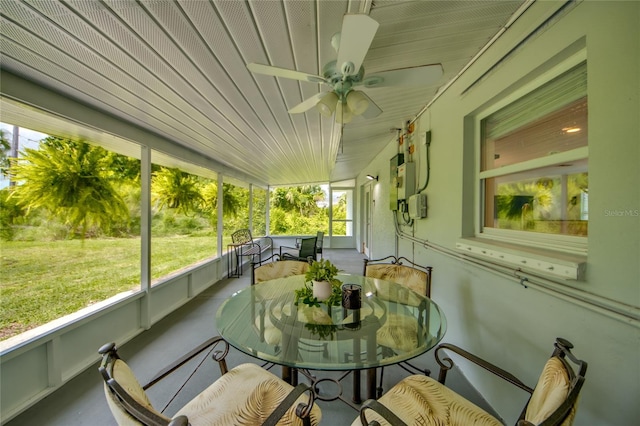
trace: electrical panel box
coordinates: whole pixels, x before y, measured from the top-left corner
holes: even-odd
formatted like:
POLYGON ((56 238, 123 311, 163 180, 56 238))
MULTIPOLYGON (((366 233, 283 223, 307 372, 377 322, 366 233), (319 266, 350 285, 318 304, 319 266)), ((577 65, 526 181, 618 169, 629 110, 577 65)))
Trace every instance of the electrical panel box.
POLYGON ((425 194, 415 194, 417 195, 410 196, 408 200, 408 213, 410 218, 414 219, 425 218, 427 215, 427 198, 425 194))
POLYGON ((389 198, 390 208, 393 212, 398 210, 398 167, 404 163, 404 154, 400 153, 391 158, 390 163, 390 193, 389 198))
POLYGON ((398 182, 397 186, 398 192, 398 200, 406 200, 416 192, 415 183, 415 163, 411 162, 407 162, 398 166, 398 182))

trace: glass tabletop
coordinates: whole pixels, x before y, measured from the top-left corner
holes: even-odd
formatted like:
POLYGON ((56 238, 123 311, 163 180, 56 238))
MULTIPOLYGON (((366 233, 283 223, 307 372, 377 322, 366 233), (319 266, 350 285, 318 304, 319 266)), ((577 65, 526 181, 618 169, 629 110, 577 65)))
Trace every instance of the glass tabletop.
POLYGON ((422 354, 436 345, 444 336, 446 329, 445 317, 439 306, 427 297, 422 296, 399 284, 383 280, 361 276, 340 274, 337 278, 344 284, 357 284, 362 286, 361 309, 353 310, 321 303, 317 306, 309 306, 301 302, 295 305, 295 290, 305 286, 304 274, 262 282, 239 291, 223 302, 216 315, 216 322, 219 333, 230 345, 252 356, 265 361, 296 368, 316 370, 358 370, 399 363, 422 354))

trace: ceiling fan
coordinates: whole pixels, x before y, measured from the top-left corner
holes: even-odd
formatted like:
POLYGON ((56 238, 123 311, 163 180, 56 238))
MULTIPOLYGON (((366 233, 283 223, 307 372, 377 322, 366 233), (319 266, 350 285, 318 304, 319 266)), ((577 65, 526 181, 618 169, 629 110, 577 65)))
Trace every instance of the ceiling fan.
POLYGON ((405 86, 428 85, 438 80, 443 75, 442 64, 436 64, 388 70, 365 76, 365 71, 362 64, 379 26, 378 22, 364 14, 345 14, 343 20, 341 32, 332 37, 332 45, 337 52, 337 59, 326 64, 323 68, 323 76, 293 70, 255 63, 250 63, 246 66, 251 72, 256 73, 323 84, 329 86, 330 90, 319 93, 288 110, 289 113, 303 113, 315 106, 322 115, 329 117, 335 112, 335 121, 342 124, 350 122, 354 116, 361 116, 368 119, 378 116, 382 111, 364 91, 355 88, 369 89, 392 86, 405 86))

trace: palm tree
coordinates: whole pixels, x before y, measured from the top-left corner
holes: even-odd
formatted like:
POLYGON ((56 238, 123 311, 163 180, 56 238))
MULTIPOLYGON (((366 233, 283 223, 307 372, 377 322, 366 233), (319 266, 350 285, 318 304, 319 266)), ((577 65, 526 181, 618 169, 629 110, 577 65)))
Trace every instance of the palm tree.
POLYGON ((129 213, 124 201, 112 184, 112 176, 109 157, 104 149, 81 141, 77 142, 62 138, 48 137, 41 142, 39 149, 26 148, 25 153, 12 170, 15 179, 19 184, 15 187, 12 195, 18 200, 18 204, 29 210, 37 208, 44 208, 71 226, 73 232, 80 235, 83 240, 90 226, 97 226, 106 230, 113 222, 128 221, 129 213))

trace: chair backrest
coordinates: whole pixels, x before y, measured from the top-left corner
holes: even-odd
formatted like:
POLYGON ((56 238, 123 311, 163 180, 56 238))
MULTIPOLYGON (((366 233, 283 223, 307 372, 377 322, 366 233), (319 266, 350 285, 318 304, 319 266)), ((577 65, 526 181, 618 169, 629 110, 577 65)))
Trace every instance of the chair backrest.
POLYGON ((576 358, 571 352, 573 345, 565 339, 557 338, 554 351, 544 367, 537 384, 518 422, 518 426, 532 425, 551 426, 570 426, 573 422, 576 413, 579 394, 585 379, 587 363, 576 358), (576 366, 575 371, 571 364, 576 366))
POLYGON ((364 259, 364 268, 363 275, 367 277, 377 278, 398 283, 407 287, 419 294, 429 297, 431 297, 432 267, 424 267, 416 264, 403 257, 388 256, 384 258, 374 260, 364 259))
POLYGON ((316 237, 316 253, 322 255, 323 251, 322 252, 323 246, 324 232, 320 231, 318 231, 316 237))
MULTIPOLYGON (((252 275, 252 284, 254 284, 265 281, 278 278, 282 278, 291 276, 304 274, 309 268, 309 263, 301 260, 290 260, 284 259, 271 262, 254 267, 252 275)), ((277 254, 272 257, 278 256, 277 254)))
POLYGON ((236 231, 231 235, 232 241, 235 244, 251 242, 253 241, 251 233, 249 229, 241 229, 236 231))
POLYGON ((115 344, 111 343, 100 348, 99 352, 103 357, 99 370, 104 380, 104 390, 110 410, 119 425, 167 425, 172 421, 154 408, 144 390, 127 364, 117 355, 115 344))
POLYGON ((312 237, 308 238, 302 238, 301 240, 299 252, 298 257, 304 259, 311 257, 315 260, 317 259, 316 253, 317 239, 316 237, 312 237))

